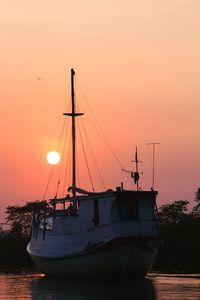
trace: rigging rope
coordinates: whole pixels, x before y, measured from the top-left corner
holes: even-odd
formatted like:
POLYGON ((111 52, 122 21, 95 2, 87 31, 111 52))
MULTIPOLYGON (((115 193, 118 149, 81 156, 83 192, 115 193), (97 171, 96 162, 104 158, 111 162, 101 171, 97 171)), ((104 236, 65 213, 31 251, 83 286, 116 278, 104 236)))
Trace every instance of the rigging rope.
MULTIPOLYGON (((64 197, 64 193, 67 186, 67 182, 70 183, 71 179, 71 167, 72 163, 71 158, 71 137, 70 135, 69 142, 69 149, 68 154, 66 160, 66 166, 64 175, 64 179, 63 186, 62 194, 64 197), (68 175, 67 173, 68 170, 68 175)), ((68 185, 70 185, 69 183, 68 185)))
POLYGON ((89 150, 91 155, 91 157, 93 160, 94 167, 96 171, 100 186, 102 186, 103 189, 105 189, 105 186, 102 175, 101 174, 100 170, 98 166, 96 158, 94 154, 93 147, 92 149, 91 143, 89 139, 89 136, 88 136, 86 128, 84 122, 82 122, 82 127, 87 141, 89 150))
MULTIPOLYGON (((105 145, 106 146, 107 146, 115 159, 117 163, 120 167, 121 171, 123 169, 125 169, 121 162, 114 151, 112 147, 110 142, 104 133, 104 132, 101 126, 96 117, 94 112, 89 103, 86 96, 83 91, 77 78, 76 77, 76 81, 79 88, 86 103, 94 119, 94 122, 87 114, 87 116, 89 120, 96 130, 98 134, 103 141, 105 145)), ((123 173, 124 177, 125 175, 126 177, 131 184, 132 184, 132 181, 128 175, 129 174, 123 173)), ((80 106, 80 103, 79 104, 80 106)))
POLYGON ((93 191, 95 191, 92 179, 91 174, 89 167, 89 166, 86 154, 83 141, 81 132, 80 128, 79 121, 78 122, 79 134, 80 136, 82 147, 85 160, 86 164, 89 177, 91 185, 93 191))
POLYGON ((46 196, 49 186, 52 176, 53 170, 53 166, 51 166, 50 172, 48 178, 47 184, 45 190, 42 200, 43 202, 46 198, 46 196))
MULTIPOLYGON (((65 190, 67 185, 67 180, 70 184, 71 176, 71 167, 72 163, 71 154, 71 139, 69 136, 69 127, 70 121, 68 123, 64 120, 58 142, 56 149, 59 150, 61 147, 61 143, 64 134, 64 141, 63 145, 62 154, 61 164, 59 169, 59 173, 57 179, 57 187, 55 197, 57 197, 60 188, 60 184, 63 171, 64 158, 66 154, 66 166, 64 174, 64 178, 62 194, 64 195, 65 190), (69 138, 69 151, 66 151, 67 145, 67 141, 69 138), (67 179, 68 176, 68 181, 67 179)), ((87 116, 92 125, 96 130, 96 131, 105 144, 109 149, 121 169, 125 169, 113 149, 109 140, 105 135, 103 130, 94 113, 76 77, 75 85, 75 89, 77 84, 90 111, 93 119, 88 115, 87 116)), ((105 189, 104 181, 102 177, 95 157, 94 152, 89 139, 86 128, 84 122, 82 124, 83 131, 87 141, 88 148, 90 152, 100 185, 105 189)), ((88 162, 81 132, 80 127, 79 120, 78 125, 80 138, 87 169, 93 192, 94 190, 94 186, 88 162)), ((51 167, 47 183, 43 197, 43 200, 45 200, 49 187, 52 177, 55 166, 51 166, 51 167)), ((80 183, 78 165, 78 159, 77 161, 77 178, 80 183)), ((69 110, 70 102, 68 102, 67 111, 69 110)), ((128 178, 130 182, 130 178, 128 177, 128 178)), ((76 105, 77 107, 77 102, 76 105)), ((127 174, 126 175, 127 178, 127 174)))
MULTIPOLYGON (((79 156, 78 156, 76 151, 76 170, 77 178, 78 186, 81 186, 80 176, 79 169, 79 156)), ((75 149, 77 150, 77 148, 75 149)))
POLYGON ((68 122, 67 127, 66 124, 65 118, 63 124, 63 125, 61 133, 57 147, 57 151, 59 151, 60 144, 62 140, 63 135, 64 137, 63 149, 62 151, 61 162, 60 166, 59 171, 57 182, 57 189, 55 197, 56 199, 59 191, 59 189, 61 180, 61 176, 63 167, 64 160, 64 156, 66 148, 66 143, 68 130, 69 124, 68 122), (65 125, 66 127, 66 128, 65 130, 65 125))
POLYGON ((96 125, 88 115, 88 118, 95 127, 98 133, 104 142, 108 147, 113 155, 118 164, 119 164, 120 168, 124 168, 122 164, 114 151, 109 141, 105 135, 103 130, 98 121, 89 103, 82 89, 81 88, 79 83, 77 79, 76 78, 77 83, 82 94, 89 108, 96 123, 96 125))
MULTIPOLYGON (((67 121, 63 120, 63 124, 62 125, 61 130, 58 141, 56 148, 56 152, 57 150, 59 153, 59 149, 61 148, 61 143, 63 139, 63 136, 65 132, 65 128, 66 122, 67 121)), ((43 200, 45 200, 49 187, 52 177, 55 167, 56 166, 51 166, 51 167, 48 178, 45 190, 43 197, 43 200)), ((61 158, 61 162, 60 169, 57 181, 57 187, 55 196, 56 198, 59 190, 61 174, 63 165, 63 159, 62 160, 61 158)), ((64 148, 63 151, 62 158, 65 156, 64 155, 64 148)), ((64 139, 64 146, 66 143, 66 139, 64 139)), ((69 124, 66 131, 68 132, 68 130, 69 124)), ((67 108, 68 109, 69 107, 69 103, 67 108)), ((63 147, 65 148, 66 146, 63 147)), ((65 135, 66 137, 66 134, 65 135)))

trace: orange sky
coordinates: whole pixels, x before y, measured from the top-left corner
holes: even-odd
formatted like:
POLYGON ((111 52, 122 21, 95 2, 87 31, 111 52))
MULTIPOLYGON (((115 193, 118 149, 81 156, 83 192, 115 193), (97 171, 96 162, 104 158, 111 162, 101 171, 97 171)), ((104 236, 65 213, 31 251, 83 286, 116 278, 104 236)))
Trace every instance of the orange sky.
MULTIPOLYGON (((46 153, 57 144, 63 120, 62 114, 65 110, 69 96, 70 67, 74 67, 78 80, 106 135, 123 165, 129 169, 136 144, 139 149, 139 156, 143 162, 140 168, 144 173, 139 184, 144 188, 150 188, 152 179, 152 148, 145 144, 149 142, 161 142, 156 148, 156 187, 159 191, 158 204, 185 199, 193 201, 195 191, 200 185, 200 140, 199 136, 200 88, 199 82, 200 74, 200 2, 196 0, 119 0, 103 0, 99 1, 83 0, 1 0, 0 21, 1 66, 0 81, 1 116, 0 120, 1 140, 0 154, 1 159, 0 178, 1 182, 0 201, 1 217, 6 206, 42 198, 50 169, 45 160, 46 153), (40 76, 44 80, 36 80, 40 76)), ((98 146, 96 150, 107 188, 119 185, 123 176, 119 168, 105 152, 105 148, 95 139, 93 144, 98 146)))

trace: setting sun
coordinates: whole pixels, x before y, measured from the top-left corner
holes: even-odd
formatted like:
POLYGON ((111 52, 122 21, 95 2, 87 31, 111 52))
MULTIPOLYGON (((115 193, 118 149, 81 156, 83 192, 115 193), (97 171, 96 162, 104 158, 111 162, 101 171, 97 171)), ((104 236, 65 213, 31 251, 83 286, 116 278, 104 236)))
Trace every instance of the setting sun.
POLYGON ((52 165, 55 165, 59 163, 60 161, 60 155, 59 153, 55 151, 52 151, 48 153, 47 156, 47 162, 52 165))

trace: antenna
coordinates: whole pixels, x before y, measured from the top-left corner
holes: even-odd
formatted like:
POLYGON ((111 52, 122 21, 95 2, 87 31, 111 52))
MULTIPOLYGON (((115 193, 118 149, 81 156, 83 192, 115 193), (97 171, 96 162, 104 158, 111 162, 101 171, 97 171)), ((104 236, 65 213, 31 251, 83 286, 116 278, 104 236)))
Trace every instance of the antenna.
POLYGON ((147 143, 147 145, 152 145, 152 153, 153 161, 152 176, 152 190, 154 190, 155 176, 155 145, 161 144, 158 142, 150 142, 152 143, 147 143))

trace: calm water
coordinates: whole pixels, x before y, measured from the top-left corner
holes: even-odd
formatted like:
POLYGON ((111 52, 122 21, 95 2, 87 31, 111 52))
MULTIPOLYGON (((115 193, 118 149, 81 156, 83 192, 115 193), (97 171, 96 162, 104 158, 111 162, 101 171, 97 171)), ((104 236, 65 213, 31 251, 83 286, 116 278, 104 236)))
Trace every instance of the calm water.
POLYGON ((65 299, 70 300, 101 300, 105 299, 122 300, 128 299, 137 300, 189 300, 200 300, 200 274, 196 275, 187 274, 183 275, 176 274, 176 275, 152 273, 148 278, 138 281, 133 280, 129 281, 95 280, 78 280, 54 279, 46 278, 43 274, 31 272, 24 268, 11 270, 1 268, 0 273, 0 299, 21 299, 19 300, 27 299, 50 300, 54 299, 59 300, 65 299))

